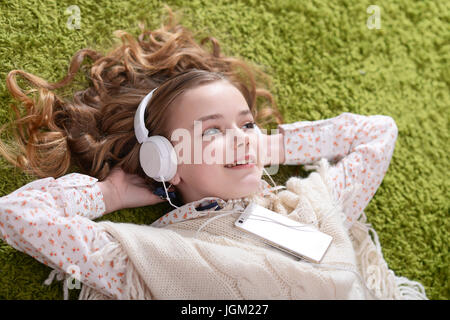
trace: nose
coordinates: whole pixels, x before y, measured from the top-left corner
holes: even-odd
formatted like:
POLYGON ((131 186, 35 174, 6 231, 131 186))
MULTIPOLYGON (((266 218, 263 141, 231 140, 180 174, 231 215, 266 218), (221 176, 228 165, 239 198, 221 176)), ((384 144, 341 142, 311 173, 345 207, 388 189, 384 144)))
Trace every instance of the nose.
POLYGON ((249 143, 249 135, 242 130, 241 129, 237 129, 233 131, 232 137, 233 139, 232 144, 235 150, 243 146, 244 145, 248 145, 249 143))

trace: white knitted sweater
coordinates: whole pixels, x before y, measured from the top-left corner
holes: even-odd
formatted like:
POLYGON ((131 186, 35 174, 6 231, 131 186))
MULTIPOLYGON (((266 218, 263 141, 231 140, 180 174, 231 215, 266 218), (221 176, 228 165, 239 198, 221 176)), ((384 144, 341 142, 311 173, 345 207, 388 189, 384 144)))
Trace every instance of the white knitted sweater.
MULTIPOLYGON (((327 175, 329 164, 325 158, 313 166, 304 166, 308 169, 318 169, 306 178, 292 177, 286 182, 286 190, 264 197, 244 198, 240 206, 252 201, 299 222, 315 224, 319 230, 332 236, 332 243, 320 264, 309 263, 268 245, 235 227, 234 223, 240 213, 222 213, 181 222, 162 228, 125 223, 99 222, 116 241, 99 251, 97 255, 99 262, 112 262, 127 266, 125 299, 375 299, 427 299, 422 284, 395 275, 388 267, 382 255, 375 231, 365 223, 364 216, 348 230, 343 225, 344 214, 342 209, 347 202, 352 200, 352 191, 346 194, 338 200, 327 175), (369 230, 373 233, 375 242, 369 234, 369 230)), ((79 299, 109 299, 92 288, 83 286, 79 299)), ((221 211, 236 209, 236 203, 231 203, 221 211)))

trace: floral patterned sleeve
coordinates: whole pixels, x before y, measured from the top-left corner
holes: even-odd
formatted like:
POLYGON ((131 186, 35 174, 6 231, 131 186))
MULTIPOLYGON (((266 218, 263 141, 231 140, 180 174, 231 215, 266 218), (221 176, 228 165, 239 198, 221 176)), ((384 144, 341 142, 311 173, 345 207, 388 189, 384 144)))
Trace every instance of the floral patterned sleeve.
POLYGON ((97 183, 97 179, 84 174, 72 173, 56 179, 51 177, 33 181, 7 195, 0 198, 0 238, 14 248, 31 256, 40 262, 54 269, 68 274, 74 270, 79 270, 81 282, 98 290, 105 294, 114 298, 119 298, 122 291, 124 270, 110 264, 101 263, 91 257, 95 252, 112 241, 107 233, 91 220, 102 216, 105 212, 105 206, 102 193, 97 183))
POLYGON ((301 121, 290 124, 282 124, 278 126, 279 131, 284 134, 285 160, 283 164, 290 165, 310 164, 324 157, 332 162, 336 162, 331 169, 331 175, 338 197, 342 195, 344 190, 358 184, 362 187, 356 193, 354 201, 344 208, 346 215, 345 225, 349 228, 356 219, 360 216, 380 185, 388 169, 393 153, 398 133, 398 129, 392 117, 381 115, 375 115, 367 116, 349 113, 343 113, 336 117, 328 119, 315 121, 301 121))

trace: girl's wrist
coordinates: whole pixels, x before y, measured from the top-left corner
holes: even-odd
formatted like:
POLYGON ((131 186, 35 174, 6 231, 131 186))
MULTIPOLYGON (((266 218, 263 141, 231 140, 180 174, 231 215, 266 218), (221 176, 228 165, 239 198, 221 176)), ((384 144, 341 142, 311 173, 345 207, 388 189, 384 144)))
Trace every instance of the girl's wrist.
POLYGON ((284 134, 282 133, 280 133, 275 136, 277 136, 278 156, 278 164, 283 164, 285 161, 285 153, 284 138, 284 134))
POLYGON ((277 133, 279 134, 272 135, 268 135, 267 156, 268 154, 267 159, 265 164, 266 166, 270 165, 274 165, 283 164, 285 160, 284 137, 283 133, 277 133))
POLYGON ((117 203, 117 196, 115 193, 114 187, 112 185, 109 181, 105 180, 106 181, 97 182, 98 185, 103 195, 104 202, 106 210, 105 209, 105 214, 107 214, 121 209, 119 205, 117 203))

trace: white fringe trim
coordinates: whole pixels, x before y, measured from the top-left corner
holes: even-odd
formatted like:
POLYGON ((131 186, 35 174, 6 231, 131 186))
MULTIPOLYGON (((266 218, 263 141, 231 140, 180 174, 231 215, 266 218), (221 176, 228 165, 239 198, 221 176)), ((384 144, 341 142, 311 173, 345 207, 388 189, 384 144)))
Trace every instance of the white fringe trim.
MULTIPOLYGON (((383 256, 378 235, 374 229, 370 224, 366 224, 367 219, 364 213, 359 221, 354 222, 349 231, 352 240, 359 265, 366 286, 374 297, 378 299, 423 300, 428 300, 423 285, 418 282, 410 280, 404 277, 397 277, 394 272, 390 270, 383 256), (373 240, 370 235, 372 233, 373 240)), ((305 165, 305 169, 309 170, 314 169, 320 174, 329 192, 337 203, 341 204, 343 208, 352 203, 353 197, 358 189, 362 187, 360 184, 355 184, 352 188, 348 188, 342 195, 340 199, 338 199, 328 174, 329 164, 324 157, 312 165, 305 165)))
POLYGON ((58 281, 64 280, 63 285, 63 294, 64 300, 68 300, 69 298, 68 286, 67 282, 70 278, 71 276, 63 271, 57 270, 58 269, 53 269, 50 273, 48 277, 44 282, 43 284, 49 286, 54 280, 55 276, 58 281))

